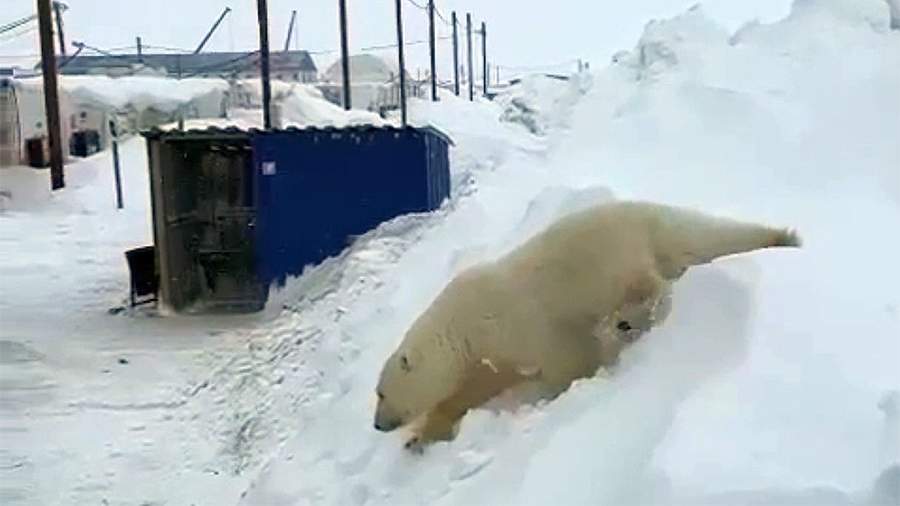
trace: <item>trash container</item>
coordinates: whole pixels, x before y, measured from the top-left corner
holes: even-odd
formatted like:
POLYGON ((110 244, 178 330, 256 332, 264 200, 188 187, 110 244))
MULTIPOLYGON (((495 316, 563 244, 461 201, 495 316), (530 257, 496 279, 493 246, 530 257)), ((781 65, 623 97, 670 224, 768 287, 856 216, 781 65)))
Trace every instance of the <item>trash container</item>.
POLYGON ((159 278, 156 270, 155 255, 155 246, 146 246, 129 250, 124 253, 126 257, 130 272, 130 301, 132 306, 156 300, 159 284, 159 278), (143 297, 145 299, 138 300, 139 297, 143 297))
POLYGON ((86 157, 96 153, 100 150, 100 139, 98 130, 89 129, 87 130, 80 130, 73 133, 70 142, 70 152, 73 156, 86 157))

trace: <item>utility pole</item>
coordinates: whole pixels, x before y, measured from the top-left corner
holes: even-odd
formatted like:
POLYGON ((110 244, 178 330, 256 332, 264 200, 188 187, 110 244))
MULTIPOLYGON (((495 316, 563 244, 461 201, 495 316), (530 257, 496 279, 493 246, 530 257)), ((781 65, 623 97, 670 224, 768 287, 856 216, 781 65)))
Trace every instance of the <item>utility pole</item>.
POLYGON ((115 121, 110 119, 108 124, 111 136, 111 143, 113 159, 117 208, 121 210, 124 206, 121 179, 120 160, 118 146, 118 134, 115 121))
POLYGON ((483 93, 485 96, 488 94, 489 78, 489 69, 487 57, 487 42, 486 23, 482 22, 481 26, 482 44, 482 53, 483 75, 483 93))
POLYGON ((59 44, 60 53, 64 58, 67 54, 63 26, 62 13, 67 7, 60 2, 54 0, 53 5, 55 13, 59 44))
POLYGON ((451 16, 452 24, 453 54, 454 82, 454 91, 456 96, 459 96, 460 92, 459 72, 458 51, 458 43, 457 16, 456 11, 453 11, 451 16))
POLYGON ((271 129, 271 96, 270 79, 269 56, 268 22, 267 9, 267 0, 257 0, 260 47, 260 66, 262 86, 263 116, 264 129, 271 129))
POLYGON ((471 13, 466 13, 467 31, 467 43, 468 75, 468 84, 469 100, 474 101, 474 85, 473 62, 472 33, 472 24, 471 13))
POLYGON ((195 49, 194 54, 198 54, 203 48, 209 39, 213 34, 227 14, 231 11, 230 7, 225 7, 225 8, 219 17, 215 22, 208 32, 201 41, 197 48, 195 49))
POLYGON ((396 20, 397 35, 398 49, 400 94, 401 122, 402 126, 407 126, 407 105, 405 71, 404 48, 404 41, 403 37, 401 0, 395 0, 396 20))
POLYGON ((37 0, 37 6, 41 48, 44 95, 49 142, 51 170, 51 189, 56 190, 64 187, 63 157, 60 126, 60 119, 57 80, 57 68, 53 38, 52 19, 50 0, 37 0))
POLYGON ((136 49, 138 61, 143 64, 142 42, 142 40, 140 36, 136 36, 136 49))
POLYGON ((352 106, 351 101, 350 71, 349 52, 348 43, 346 5, 346 0, 339 0, 339 17, 341 44, 342 64, 343 104, 345 110, 350 110, 352 106))
POLYGON ((432 101, 438 101, 437 92, 436 59, 435 22, 435 11, 434 0, 429 0, 428 3, 429 27, 429 39, 430 59, 431 89, 432 101))
POLYGON ((291 38, 293 31, 296 19, 297 11, 293 9, 291 16, 289 24, 288 32, 285 41, 284 52, 288 52, 290 48, 291 38))

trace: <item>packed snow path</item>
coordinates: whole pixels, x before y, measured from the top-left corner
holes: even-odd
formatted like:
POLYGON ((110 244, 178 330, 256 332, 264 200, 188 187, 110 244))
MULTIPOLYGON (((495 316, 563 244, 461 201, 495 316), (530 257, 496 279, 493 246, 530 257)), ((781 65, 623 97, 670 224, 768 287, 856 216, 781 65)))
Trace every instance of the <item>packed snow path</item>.
POLYGON ((2 402, 0 406, 0 501, 16 504, 663 504, 895 504, 900 483, 900 309, 897 225, 900 221, 900 99, 900 35, 891 30, 883 1, 805 0, 785 20, 725 34, 695 9, 673 20, 650 24, 635 49, 595 75, 586 96, 579 80, 561 88, 533 82, 525 99, 550 135, 538 140, 517 124, 499 123, 500 106, 453 101, 414 105, 414 118, 436 122, 453 134, 454 198, 440 213, 399 219, 358 240, 351 250, 290 283, 262 315, 234 318, 194 318, 104 314, 121 302, 128 285, 122 250, 149 242, 143 143, 137 139, 124 146, 127 210, 114 213, 108 154, 95 157, 70 168, 71 188, 52 198, 39 186, 37 205, 22 204, 32 173, 3 173, 17 192, 0 218, 2 402), (507 250, 562 212, 611 197, 654 199, 747 219, 798 227, 806 242, 804 250, 760 252, 698 268, 677 285, 672 318, 628 353, 617 376, 583 381, 553 403, 510 408, 504 400, 466 416, 459 438, 416 457, 402 450, 403 433, 381 434, 371 429, 374 383, 382 362, 410 323, 456 271, 507 250))

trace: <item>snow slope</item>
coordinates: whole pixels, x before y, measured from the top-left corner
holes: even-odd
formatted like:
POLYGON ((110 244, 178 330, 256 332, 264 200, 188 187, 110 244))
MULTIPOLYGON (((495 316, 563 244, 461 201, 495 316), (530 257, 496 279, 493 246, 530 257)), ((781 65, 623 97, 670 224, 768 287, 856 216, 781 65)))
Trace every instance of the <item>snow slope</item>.
MULTIPOLYGON (((111 314, 107 310, 120 308, 127 298, 128 276, 124 250, 152 243, 145 143, 138 137, 121 143, 125 209, 116 210, 111 155, 107 151, 66 166, 66 189, 50 193, 48 171, 23 167, 0 170, 0 397, 0 503, 16 505, 49 504, 234 504, 267 457, 298 428, 294 418, 305 405, 318 397, 318 370, 303 367, 306 340, 312 343, 332 319, 382 271, 394 268, 395 260, 444 215, 401 218, 361 241, 359 250, 329 262, 273 295, 269 310, 259 315, 161 318, 149 310, 111 314)), ((439 114, 430 103, 417 102, 414 118, 419 123, 434 122, 463 144, 451 152, 456 200, 470 193, 474 173, 489 171, 509 155, 541 151, 538 141, 521 127, 500 123, 500 108, 484 101, 474 104, 448 98, 439 114), (479 121, 479 130, 469 128, 473 117, 479 121), (490 141, 474 142, 490 132, 490 141)), ((346 120, 345 111, 322 110, 321 121, 335 123, 346 120)), ((245 125, 256 125, 261 111, 248 111, 248 118, 234 118, 245 125)), ((217 119, 186 121, 188 127, 222 123, 217 119)))
POLYGON ((896 392, 900 387, 900 303, 894 283, 900 276, 898 181, 900 116, 900 36, 889 30, 885 2, 798 1, 788 19, 769 25, 749 25, 732 37, 694 9, 675 19, 650 24, 635 50, 598 76, 590 93, 575 107, 570 129, 544 162, 516 157, 477 179, 476 190, 403 256, 368 298, 355 302, 304 358, 323 375, 325 396, 310 404, 298 420, 299 432, 262 471, 244 504, 896 504, 900 482, 896 392), (510 411, 478 410, 466 417, 458 440, 430 448, 423 457, 403 453, 402 434, 381 435, 371 430, 372 389, 380 366, 407 326, 463 262, 494 255, 521 238, 528 207, 553 212, 599 186, 610 187, 618 197, 637 197, 695 206, 714 213, 797 226, 807 241, 803 251, 765 252, 726 260, 692 271, 676 288, 673 318, 628 353, 620 373, 612 378, 585 381, 554 403, 510 411))

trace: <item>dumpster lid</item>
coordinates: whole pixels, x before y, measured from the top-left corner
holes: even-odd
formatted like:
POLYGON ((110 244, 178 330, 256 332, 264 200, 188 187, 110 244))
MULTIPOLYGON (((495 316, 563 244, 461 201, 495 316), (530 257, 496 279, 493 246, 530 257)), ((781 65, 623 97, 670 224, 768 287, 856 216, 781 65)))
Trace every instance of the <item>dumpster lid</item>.
POLYGON ((183 130, 173 129, 164 130, 157 127, 139 132, 144 138, 158 140, 190 140, 213 139, 243 139, 252 136, 291 133, 320 133, 324 134, 335 133, 363 134, 374 132, 388 132, 421 134, 426 133, 434 135, 450 145, 455 145, 450 136, 432 124, 421 126, 410 126, 402 127, 390 125, 379 126, 366 124, 341 127, 329 126, 316 126, 276 128, 267 130, 254 128, 244 129, 232 126, 228 127, 217 127, 213 126, 202 129, 187 129, 183 130))

